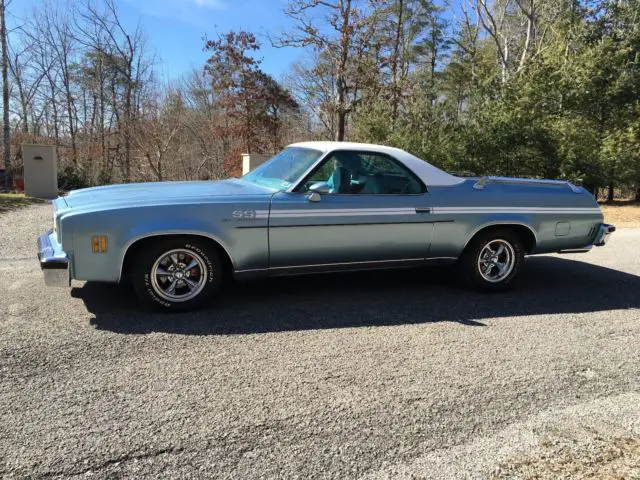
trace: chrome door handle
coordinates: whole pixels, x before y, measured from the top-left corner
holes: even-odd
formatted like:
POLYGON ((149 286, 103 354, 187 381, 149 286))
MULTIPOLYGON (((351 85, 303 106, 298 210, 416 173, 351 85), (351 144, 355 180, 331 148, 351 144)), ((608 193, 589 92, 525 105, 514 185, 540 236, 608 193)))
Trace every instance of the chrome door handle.
POLYGON ((419 214, 428 214, 432 213, 432 209, 430 208, 415 208, 416 213, 419 214))

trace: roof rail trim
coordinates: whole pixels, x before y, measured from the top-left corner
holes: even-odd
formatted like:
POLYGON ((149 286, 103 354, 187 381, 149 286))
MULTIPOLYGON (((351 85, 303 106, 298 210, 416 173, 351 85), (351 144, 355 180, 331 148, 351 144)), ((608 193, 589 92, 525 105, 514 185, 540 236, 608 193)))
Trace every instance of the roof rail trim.
POLYGON ((571 182, 562 180, 553 180, 537 179, 521 178, 490 176, 484 176, 477 181, 474 185, 473 188, 477 190, 482 190, 488 184, 510 184, 533 185, 548 185, 565 186, 571 189, 575 193, 582 193, 584 192, 583 188, 575 185, 571 182))

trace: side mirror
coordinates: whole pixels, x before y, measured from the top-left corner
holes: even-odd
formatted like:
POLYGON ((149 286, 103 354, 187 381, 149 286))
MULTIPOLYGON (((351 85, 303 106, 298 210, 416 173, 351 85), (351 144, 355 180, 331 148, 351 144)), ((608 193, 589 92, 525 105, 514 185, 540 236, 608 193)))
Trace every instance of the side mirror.
POLYGON ((315 182, 310 188, 309 186, 309 191, 312 192, 320 194, 326 194, 330 193, 331 188, 329 184, 326 182, 315 182))
POLYGON ((321 199, 321 194, 326 194, 330 193, 331 188, 327 182, 317 182, 309 187, 309 192, 307 196, 307 199, 312 202, 319 202, 321 199))

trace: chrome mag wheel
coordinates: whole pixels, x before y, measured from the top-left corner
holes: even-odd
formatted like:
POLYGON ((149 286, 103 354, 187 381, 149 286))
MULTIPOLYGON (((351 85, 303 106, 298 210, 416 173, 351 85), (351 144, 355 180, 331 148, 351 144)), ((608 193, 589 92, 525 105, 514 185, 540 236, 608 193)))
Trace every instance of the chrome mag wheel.
POLYGON ((184 249, 174 249, 160 255, 153 265, 150 278, 152 287, 157 295, 170 302, 187 302, 200 294, 207 283, 208 272, 203 258, 193 251, 184 249))
POLYGON ((479 272, 483 279, 492 283, 497 283, 502 281, 508 277, 514 269, 516 262, 516 255, 513 247, 508 241, 501 239, 496 239, 488 242, 482 249, 478 257, 477 264, 479 272))

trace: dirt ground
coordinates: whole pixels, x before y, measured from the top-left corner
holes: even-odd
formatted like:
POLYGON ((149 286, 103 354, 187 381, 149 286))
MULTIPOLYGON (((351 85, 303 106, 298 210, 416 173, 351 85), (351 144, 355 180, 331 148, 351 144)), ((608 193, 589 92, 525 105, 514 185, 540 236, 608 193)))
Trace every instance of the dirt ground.
POLYGON ((606 223, 610 223, 620 228, 635 228, 640 227, 640 203, 624 202, 616 202, 612 204, 601 204, 606 223))

